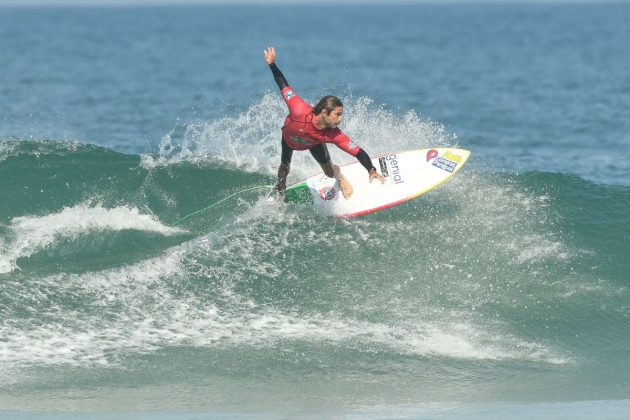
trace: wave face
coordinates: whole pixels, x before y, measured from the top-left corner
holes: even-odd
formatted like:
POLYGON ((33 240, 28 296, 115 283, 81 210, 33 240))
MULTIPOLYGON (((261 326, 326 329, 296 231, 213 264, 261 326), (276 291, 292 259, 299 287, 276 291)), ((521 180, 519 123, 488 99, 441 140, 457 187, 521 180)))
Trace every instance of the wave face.
MULTIPOLYGON (((504 395, 519 395, 524 386, 531 397, 552 392, 549 382, 563 384, 553 391, 558 398, 578 395, 591 389, 586 384, 606 371, 613 379, 596 391, 611 396, 627 373, 610 362, 628 343, 628 279, 630 188, 598 184, 560 173, 533 172, 514 174, 493 172, 473 162, 464 172, 431 194, 392 209, 355 220, 333 220, 315 214, 311 208, 266 202, 264 191, 238 197, 173 228, 173 220, 248 186, 270 184, 277 151, 265 156, 263 150, 276 142, 271 138, 257 145, 262 155, 255 164, 227 154, 215 145, 214 123, 202 128, 190 126, 178 145, 167 136, 161 155, 126 155, 95 146, 52 141, 16 141, 3 144, 1 196, 14 197, 1 207, 0 252, 1 363, 0 388, 19 394, 33 391, 49 393, 79 384, 120 387, 133 376, 141 402, 167 391, 160 385, 182 383, 181 394, 200 386, 225 398, 241 383, 254 387, 258 404, 282 403, 264 385, 302 386, 323 402, 349 385, 351 401, 371 398, 399 402, 421 392, 429 399, 452 398, 481 399, 477 385, 482 377, 489 387, 502 387, 504 395), (369 384, 388 387, 387 393, 369 384)), ((457 140, 415 116, 406 115, 410 137, 420 134, 433 145, 457 140)), ((283 396, 298 404, 303 392, 286 390, 283 396)), ((308 161, 292 175, 297 178, 315 167, 308 161)), ((238 127, 248 115, 216 124, 238 127)), ((45 404, 29 401, 29 408, 50 406, 45 404)), ((106 398, 120 402, 119 395, 106 393, 106 398)))

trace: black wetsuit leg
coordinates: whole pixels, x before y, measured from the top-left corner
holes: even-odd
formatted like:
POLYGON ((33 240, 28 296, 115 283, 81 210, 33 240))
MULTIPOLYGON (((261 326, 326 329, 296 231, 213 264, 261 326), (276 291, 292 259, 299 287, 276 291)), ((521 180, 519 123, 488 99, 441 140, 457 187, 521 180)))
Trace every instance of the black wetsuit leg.
POLYGON ((321 165, 326 164, 331 162, 331 159, 325 143, 321 143, 309 149, 310 152, 317 162, 321 165))
POLYGON ((290 170, 290 164, 292 159, 293 151, 282 137, 281 144, 282 148, 281 161, 280 167, 278 169, 278 180, 276 184, 275 189, 280 195, 283 195, 286 189, 286 180, 290 170))
POLYGON ((293 153, 293 149, 290 148, 284 139, 285 138, 282 138, 281 145, 282 147, 281 162, 287 164, 288 166, 291 162, 293 153))

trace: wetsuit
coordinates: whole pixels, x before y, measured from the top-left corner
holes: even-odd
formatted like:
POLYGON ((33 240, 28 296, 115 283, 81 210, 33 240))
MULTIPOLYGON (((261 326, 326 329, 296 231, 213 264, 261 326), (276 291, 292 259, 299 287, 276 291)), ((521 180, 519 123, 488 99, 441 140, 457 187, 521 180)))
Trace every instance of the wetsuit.
POLYGON ((277 66, 273 63, 269 65, 283 98, 289 109, 289 114, 286 118, 282 130, 282 153, 281 162, 289 166, 292 158, 293 150, 309 150, 313 156, 320 165, 330 163, 331 159, 325 143, 333 143, 346 152, 357 158, 368 171, 375 169, 368 154, 353 142, 338 128, 329 128, 321 129, 314 124, 315 115, 312 107, 294 92, 277 66))

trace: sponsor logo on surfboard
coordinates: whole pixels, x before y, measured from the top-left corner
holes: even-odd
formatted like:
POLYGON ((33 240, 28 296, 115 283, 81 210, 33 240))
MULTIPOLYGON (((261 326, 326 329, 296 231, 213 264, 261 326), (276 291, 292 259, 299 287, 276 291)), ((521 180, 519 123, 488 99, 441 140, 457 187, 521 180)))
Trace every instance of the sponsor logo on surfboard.
POLYGON ((447 159, 452 161, 456 163, 460 163, 462 159, 462 157, 450 151, 446 151, 442 156, 447 159))
POLYGON ((284 95, 287 101, 288 100, 289 100, 296 95, 294 93, 292 90, 287 90, 284 95))
POLYGON ((427 162, 431 160, 431 159, 435 159, 432 165, 448 172, 452 173, 461 161, 462 157, 456 154, 449 151, 444 152, 442 156, 440 156, 437 150, 433 149, 427 152, 427 162))
POLYGON ((438 158, 436 158, 432 165, 448 172, 452 173, 455 169, 457 165, 457 163, 439 156, 438 158))
POLYGON ((400 170, 398 161, 398 157, 395 155, 389 155, 385 157, 385 161, 388 173, 388 175, 391 170, 391 175, 393 176, 394 184, 404 183, 400 170))
POLYGON ((381 171, 383 177, 388 177, 389 175, 389 174, 386 162, 384 157, 380 157, 382 158, 379 158, 379 163, 381 171))
POLYGON ((323 200, 328 201, 332 199, 336 196, 336 189, 333 187, 324 187, 318 191, 320 196, 323 200))

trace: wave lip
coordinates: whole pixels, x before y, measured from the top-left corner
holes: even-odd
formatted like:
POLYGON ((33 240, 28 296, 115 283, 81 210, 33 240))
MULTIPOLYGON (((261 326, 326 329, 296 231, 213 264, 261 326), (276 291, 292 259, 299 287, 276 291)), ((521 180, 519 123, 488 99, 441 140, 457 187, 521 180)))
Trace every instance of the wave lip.
POLYGON ((24 257, 28 257, 61 239, 75 239, 90 232, 134 230, 159 234, 169 236, 181 233, 180 229, 165 226, 154 215, 142 214, 136 207, 120 206, 113 208, 106 208, 100 205, 94 206, 85 203, 70 207, 65 207, 61 212, 42 216, 21 216, 13 219, 8 227, 13 239, 0 244, 0 273, 8 273, 18 268, 17 259, 24 257))
POLYGON ((12 142, 0 142, 0 162, 4 161, 5 159, 14 154, 16 149, 16 145, 15 142, 11 143, 12 142))
POLYGON ((34 156, 38 158, 45 156, 55 155, 60 156, 76 153, 89 153, 98 150, 104 150, 109 151, 109 149, 99 146, 91 144, 86 144, 75 141, 49 139, 45 140, 21 139, 17 140, 0 141, 0 162, 9 158, 13 158, 21 156, 34 156))

